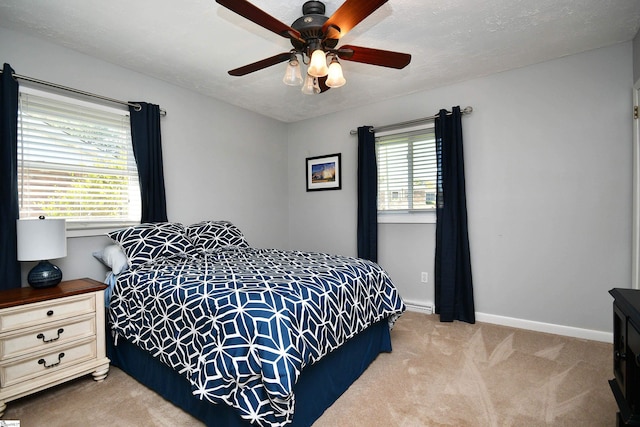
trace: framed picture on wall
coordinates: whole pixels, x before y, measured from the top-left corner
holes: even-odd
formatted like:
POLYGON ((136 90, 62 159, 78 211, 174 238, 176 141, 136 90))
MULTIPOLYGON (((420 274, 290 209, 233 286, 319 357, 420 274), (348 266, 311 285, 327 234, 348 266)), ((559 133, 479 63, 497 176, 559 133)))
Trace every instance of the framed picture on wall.
POLYGON ((306 161, 306 175, 307 191, 336 190, 341 190, 341 153, 327 155, 307 158, 306 161))

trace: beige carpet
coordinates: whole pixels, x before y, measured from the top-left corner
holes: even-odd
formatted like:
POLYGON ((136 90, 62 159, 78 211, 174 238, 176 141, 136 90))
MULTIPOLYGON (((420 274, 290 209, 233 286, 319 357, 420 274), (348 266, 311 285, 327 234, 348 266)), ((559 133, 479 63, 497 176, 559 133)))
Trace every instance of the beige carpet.
MULTIPOLYGON (((403 315, 392 332, 393 353, 380 355, 358 381, 315 423, 313 427, 365 426, 614 426, 617 407, 607 382, 612 376, 612 345, 486 324, 438 323, 437 317, 408 312, 403 315)), ((92 426, 198 426, 202 424, 144 387, 116 368, 112 368, 104 383, 95 383, 89 376, 38 394, 9 403, 4 419, 21 420, 21 427, 44 426, 59 427, 92 426)))

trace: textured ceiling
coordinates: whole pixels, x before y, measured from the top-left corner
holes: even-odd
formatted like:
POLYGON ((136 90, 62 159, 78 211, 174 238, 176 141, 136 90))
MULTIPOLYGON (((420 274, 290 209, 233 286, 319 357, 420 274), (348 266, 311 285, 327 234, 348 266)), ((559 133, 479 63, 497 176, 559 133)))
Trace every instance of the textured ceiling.
MULTIPOLYGON (((213 97, 285 122, 293 122, 370 103, 375 101, 442 86, 633 39, 640 26, 640 0, 452 0, 446 1, 390 0, 341 39, 340 43, 410 53, 413 61, 407 68, 400 70, 342 61, 347 84, 319 95, 304 96, 298 88, 285 86, 282 82, 286 62, 242 77, 230 77, 226 71, 291 49, 289 41, 229 11, 211 0, 176 1, 172 0, 2 0, 0 4, 0 26, 36 36, 75 50, 213 97)), ((253 4, 289 25, 301 15, 302 1, 252 0, 253 4)), ((330 15, 342 4, 342 0, 326 0, 326 16, 330 15)))

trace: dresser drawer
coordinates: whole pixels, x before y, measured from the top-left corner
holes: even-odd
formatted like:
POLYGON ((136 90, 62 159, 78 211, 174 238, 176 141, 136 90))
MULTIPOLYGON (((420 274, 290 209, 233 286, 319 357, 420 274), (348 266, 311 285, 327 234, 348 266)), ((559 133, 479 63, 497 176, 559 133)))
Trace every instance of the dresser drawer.
POLYGON ((46 351, 52 346, 63 344, 70 341, 92 336, 96 336, 96 328, 95 315, 89 314, 58 322, 54 322, 4 334, 0 343, 0 361, 26 354, 31 353, 46 351))
POLYGON ((0 310, 0 333, 7 331, 43 324, 83 314, 95 312, 95 296, 84 294, 82 295, 74 296, 61 299, 8 308, 0 310))
POLYGON ((0 387, 7 387, 25 381, 38 378, 59 371, 63 370, 68 367, 72 367, 79 363, 96 358, 96 343, 94 337, 77 342, 73 342, 66 346, 57 346, 55 350, 34 355, 14 361, 0 363, 0 387))

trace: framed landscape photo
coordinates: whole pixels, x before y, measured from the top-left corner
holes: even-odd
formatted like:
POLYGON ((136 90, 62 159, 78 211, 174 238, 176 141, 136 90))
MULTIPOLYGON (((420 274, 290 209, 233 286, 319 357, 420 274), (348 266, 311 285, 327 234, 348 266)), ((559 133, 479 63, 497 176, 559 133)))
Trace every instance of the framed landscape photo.
POLYGON ((307 191, 336 190, 341 190, 341 153, 322 156, 312 157, 306 159, 306 175, 307 191))

